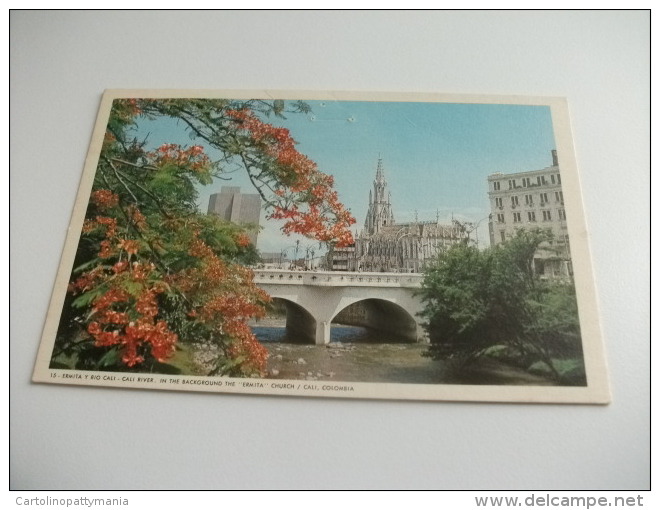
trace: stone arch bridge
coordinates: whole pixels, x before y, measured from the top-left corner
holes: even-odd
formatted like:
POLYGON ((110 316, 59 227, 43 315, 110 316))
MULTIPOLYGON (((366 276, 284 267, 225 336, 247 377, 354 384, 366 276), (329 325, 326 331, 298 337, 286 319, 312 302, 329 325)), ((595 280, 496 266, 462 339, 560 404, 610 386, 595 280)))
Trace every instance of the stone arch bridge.
POLYGON ((421 301, 413 292, 420 287, 423 278, 422 274, 392 273, 372 273, 271 270, 255 270, 254 282, 273 297, 282 300, 287 310, 286 330, 319 345, 329 343, 331 322, 345 309, 355 303, 361 303, 360 314, 342 317, 342 323, 366 327, 389 334, 394 334, 417 342, 426 341, 418 314, 423 308, 421 301))

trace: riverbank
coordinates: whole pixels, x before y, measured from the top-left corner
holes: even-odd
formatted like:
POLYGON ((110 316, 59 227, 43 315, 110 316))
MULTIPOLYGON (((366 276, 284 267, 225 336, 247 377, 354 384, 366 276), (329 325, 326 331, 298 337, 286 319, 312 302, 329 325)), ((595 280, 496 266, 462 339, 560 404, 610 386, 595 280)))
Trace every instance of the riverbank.
POLYGON ((336 342, 323 346, 267 342, 264 346, 269 350, 268 371, 267 378, 274 379, 393 383, 428 384, 524 385, 544 386, 555 385, 552 381, 493 360, 481 360, 468 370, 457 373, 445 362, 433 360, 423 355, 427 348, 425 344, 400 344, 346 343, 336 342))
MULTIPOLYGON (((493 359, 482 358, 468 368, 458 371, 452 368, 449 362, 434 360, 424 355, 428 349, 428 344, 397 342, 396 338, 389 341, 380 334, 374 335, 361 328, 342 326, 333 326, 333 341, 326 345, 318 345, 288 342, 282 328, 284 319, 279 316, 260 320, 254 330, 269 354, 265 378, 281 380, 306 380, 336 382, 358 382, 424 384, 518 385, 541 386, 556 385, 554 381, 493 359)), ((215 361, 218 355, 217 347, 210 345, 197 345, 181 348, 173 364, 184 373, 199 375, 208 374, 215 366, 215 361)))

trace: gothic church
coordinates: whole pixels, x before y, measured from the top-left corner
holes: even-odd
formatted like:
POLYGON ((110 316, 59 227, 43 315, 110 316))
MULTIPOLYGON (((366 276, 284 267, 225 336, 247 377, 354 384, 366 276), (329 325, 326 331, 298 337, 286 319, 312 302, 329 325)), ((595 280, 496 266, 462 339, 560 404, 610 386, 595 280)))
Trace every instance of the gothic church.
POLYGON ((331 270, 344 271, 387 272, 421 272, 427 263, 443 250, 454 244, 468 241, 468 233, 457 223, 453 225, 441 224, 438 217, 435 221, 417 221, 406 223, 396 223, 391 204, 391 195, 388 191, 383 169, 382 159, 378 159, 373 189, 369 194, 369 205, 364 228, 356 237, 354 245, 344 248, 335 248, 330 255, 331 270))

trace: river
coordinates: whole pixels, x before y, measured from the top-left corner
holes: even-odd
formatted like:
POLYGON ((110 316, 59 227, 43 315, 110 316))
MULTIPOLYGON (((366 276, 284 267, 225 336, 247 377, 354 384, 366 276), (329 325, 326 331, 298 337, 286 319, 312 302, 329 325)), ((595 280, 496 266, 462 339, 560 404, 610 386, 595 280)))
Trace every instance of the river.
POLYGON ((335 325, 331 327, 331 342, 327 345, 314 345, 298 343, 287 337, 285 329, 274 322, 270 321, 252 325, 255 335, 269 351, 268 379, 316 380, 327 381, 408 383, 425 384, 459 384, 548 385, 552 383, 510 366, 490 361, 482 361, 471 370, 457 373, 445 362, 432 360, 424 355, 428 348, 428 344, 411 342, 395 337, 385 337, 366 328, 335 325))

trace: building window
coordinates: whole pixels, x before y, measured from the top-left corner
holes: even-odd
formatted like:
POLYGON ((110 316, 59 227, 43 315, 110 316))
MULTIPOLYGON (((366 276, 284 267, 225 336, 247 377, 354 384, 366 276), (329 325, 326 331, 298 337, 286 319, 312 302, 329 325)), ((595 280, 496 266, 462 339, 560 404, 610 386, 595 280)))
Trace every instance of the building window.
POLYGON ((561 184, 561 179, 560 174, 557 174, 557 183, 560 184, 561 184))
POLYGON ((495 191, 499 191, 500 189, 500 182, 498 181, 494 181, 493 184, 493 188, 495 191))
POLYGON ((548 210, 544 210, 543 212, 542 210, 543 216, 543 221, 551 221, 551 212, 548 210))
POLYGON ((547 193, 540 193, 540 202, 542 206, 546 204, 548 201, 547 193))
POLYGON ((518 196, 511 196, 511 204, 512 208, 514 208, 518 206, 519 204, 518 196))
POLYGON ((533 206, 533 195, 525 195, 525 204, 528 206, 533 206))
POLYGON ((498 213, 497 216, 497 222, 499 223, 503 223, 505 222, 505 218, 504 214, 500 213, 498 213))
POLYGON ((501 197, 496 197, 495 200, 496 207, 499 207, 501 210, 503 206, 503 202, 501 197))
POLYGON ((527 178, 523 178, 522 183, 523 181, 523 187, 529 187, 531 186, 530 179, 529 177, 525 177, 527 178))
POLYGON ((566 220, 566 216, 565 211, 564 209, 558 209, 558 216, 560 220, 566 220))
POLYGON ((515 179, 512 179, 508 181, 509 187, 509 189, 513 189, 516 188, 516 183, 515 179))
POLYGON ((501 241, 504 242, 505 242, 506 239, 505 232, 503 229, 501 232, 500 230, 501 241))
POLYGON ((535 213, 534 211, 528 211, 528 221, 531 222, 536 222, 535 213))
POLYGON ((513 219, 514 223, 518 223, 521 222, 521 213, 519 212, 514 212, 513 215, 513 219))
POLYGON ((551 174, 551 183, 554 184, 555 184, 555 175, 553 174, 551 174))
POLYGON ((563 191, 556 191, 555 194, 556 202, 559 202, 563 204, 563 191))

